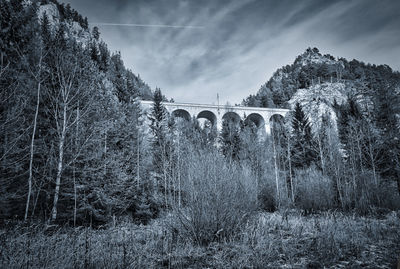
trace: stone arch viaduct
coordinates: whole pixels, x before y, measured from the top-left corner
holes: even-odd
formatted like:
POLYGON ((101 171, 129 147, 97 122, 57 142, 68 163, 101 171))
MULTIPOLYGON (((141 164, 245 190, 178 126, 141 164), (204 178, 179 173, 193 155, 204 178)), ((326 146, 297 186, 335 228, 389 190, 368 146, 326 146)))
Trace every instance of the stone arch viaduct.
MULTIPOLYGON (((244 120, 251 120, 259 129, 262 133, 270 134, 270 121, 274 115, 279 115, 283 117, 290 111, 288 109, 268 108, 252 107, 221 105, 198 104, 192 103, 177 103, 163 102, 163 104, 169 113, 173 116, 181 117, 189 120, 193 117, 199 119, 203 118, 208 120, 216 127, 219 132, 222 128, 222 122, 225 117, 228 117, 235 121, 244 120)), ((141 105, 145 112, 148 113, 153 105, 153 101, 141 101, 141 105)))

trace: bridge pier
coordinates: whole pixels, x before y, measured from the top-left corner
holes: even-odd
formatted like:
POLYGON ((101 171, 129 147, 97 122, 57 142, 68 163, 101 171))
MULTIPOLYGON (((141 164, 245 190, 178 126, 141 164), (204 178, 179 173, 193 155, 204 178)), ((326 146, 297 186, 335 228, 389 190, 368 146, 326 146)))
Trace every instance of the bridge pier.
POLYGON ((222 131, 222 123, 223 121, 222 117, 218 117, 217 115, 217 121, 216 123, 217 131, 220 132, 222 131))
POLYGON ((265 130, 266 135, 270 135, 271 133, 271 125, 269 121, 265 123, 265 128, 264 126, 265 130))

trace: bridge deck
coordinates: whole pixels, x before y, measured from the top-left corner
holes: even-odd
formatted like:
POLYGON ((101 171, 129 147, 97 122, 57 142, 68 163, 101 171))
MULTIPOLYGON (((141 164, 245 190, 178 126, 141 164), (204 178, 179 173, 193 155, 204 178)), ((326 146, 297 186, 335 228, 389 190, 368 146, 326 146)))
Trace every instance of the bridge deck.
MULTIPOLYGON (((280 112, 285 113, 289 111, 289 109, 275 108, 250 107, 242 106, 219 105, 211 104, 188 103, 178 103, 164 102, 162 103, 166 106, 186 107, 203 108, 212 108, 217 109, 236 110, 251 111, 268 112, 280 112)), ((142 104, 147 104, 149 105, 153 103, 153 101, 141 101, 142 104)))

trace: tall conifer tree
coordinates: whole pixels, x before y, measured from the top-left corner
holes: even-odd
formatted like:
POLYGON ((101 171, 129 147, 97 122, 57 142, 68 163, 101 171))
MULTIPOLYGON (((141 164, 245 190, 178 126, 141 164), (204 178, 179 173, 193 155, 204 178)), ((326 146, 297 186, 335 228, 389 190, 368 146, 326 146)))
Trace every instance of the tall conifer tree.
POLYGON ((308 118, 305 114, 300 104, 296 103, 293 116, 292 123, 292 134, 293 138, 292 155, 292 163, 294 167, 299 168, 306 168, 310 166, 312 162, 316 159, 316 153, 314 149, 314 142, 311 130, 311 126, 308 118))

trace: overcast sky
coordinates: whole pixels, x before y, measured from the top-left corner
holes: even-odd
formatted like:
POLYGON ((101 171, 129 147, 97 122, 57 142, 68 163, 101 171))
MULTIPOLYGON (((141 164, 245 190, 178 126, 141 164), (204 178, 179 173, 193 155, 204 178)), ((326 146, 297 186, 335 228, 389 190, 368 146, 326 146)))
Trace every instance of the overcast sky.
POLYGON ((117 1, 105 0, 64 0, 81 14, 88 17, 90 23, 98 23, 102 38, 112 51, 121 51, 125 65, 149 84, 152 89, 159 87, 168 98, 173 98, 178 102, 207 103, 216 103, 216 96, 219 92, 220 103, 238 103, 250 94, 254 94, 270 77, 277 68, 293 62, 296 56, 304 52, 307 47, 318 47, 321 53, 378 64, 387 64, 396 70, 400 70, 400 0, 378 0, 332 1, 310 0, 303 1, 281 0, 272 1, 262 0, 241 0, 235 1, 213 0, 204 1, 196 0, 121 0, 117 1), (132 24, 149 25, 148 27, 107 25, 106 24, 132 24), (188 26, 186 27, 161 27, 156 25, 175 26, 188 26))

